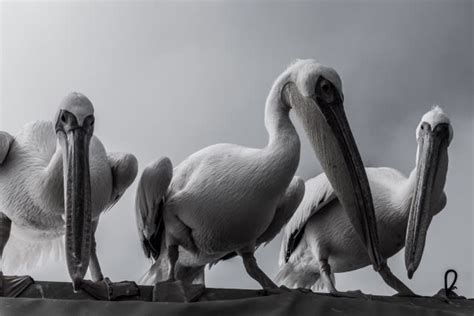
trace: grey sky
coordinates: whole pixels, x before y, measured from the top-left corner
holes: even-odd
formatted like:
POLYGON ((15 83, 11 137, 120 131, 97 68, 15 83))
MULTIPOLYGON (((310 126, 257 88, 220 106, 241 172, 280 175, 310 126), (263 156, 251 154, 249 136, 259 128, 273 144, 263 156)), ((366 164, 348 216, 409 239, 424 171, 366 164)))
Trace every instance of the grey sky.
MULTIPOLYGON (((444 270, 455 267, 459 273, 458 287, 461 294, 473 296, 473 166, 473 61, 472 1, 397 1, 387 2, 355 1, 275 3, 223 2, 77 2, 1 3, 1 104, 0 128, 14 134, 26 122, 38 119, 52 119, 58 102, 70 91, 81 91, 91 99, 96 109, 96 133, 110 151, 130 151, 138 157, 141 169, 153 159, 163 155, 169 156, 175 164, 202 147, 221 142, 228 142, 254 147, 263 147, 268 139, 263 125, 264 101, 274 79, 294 58, 313 58, 336 69, 342 77, 346 111, 362 155, 370 166, 391 166, 408 174, 414 166, 416 149, 415 128, 421 117, 434 104, 440 104, 451 118, 455 136, 449 151, 450 159, 447 188, 448 206, 432 222, 422 263, 413 280, 407 281, 402 252, 388 261, 395 273, 418 293, 432 294, 442 287, 444 270)), ((99 256, 104 272, 114 280, 139 278, 149 265, 141 252, 135 227, 133 199, 136 186, 134 184, 117 206, 102 217, 98 233, 99 256)), ((207 275, 208 286, 220 287, 258 287, 247 275, 237 258, 215 266, 207 275)), ((384 294, 393 293, 369 267, 360 271, 337 275, 339 289, 357 289, 384 294)), ((320 167, 302 133, 303 147, 298 175, 306 179, 320 173, 320 167)), ((271 277, 276 274, 280 238, 257 252, 259 262, 271 277)), ((52 262, 32 273, 39 279, 67 280, 65 264, 52 262)))

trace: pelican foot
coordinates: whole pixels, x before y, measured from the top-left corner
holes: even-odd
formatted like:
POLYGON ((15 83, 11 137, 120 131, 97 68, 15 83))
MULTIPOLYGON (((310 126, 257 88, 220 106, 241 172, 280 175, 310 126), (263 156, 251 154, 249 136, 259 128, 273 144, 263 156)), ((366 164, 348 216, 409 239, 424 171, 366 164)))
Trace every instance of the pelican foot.
POLYGON ((96 282, 88 280, 82 280, 79 287, 82 290, 91 296, 99 300, 106 300, 110 301, 117 300, 118 298, 138 296, 139 294, 139 288, 135 282, 129 281, 115 282, 111 282, 109 278, 105 278, 101 280, 96 282))
POLYGON ((368 300, 370 297, 359 290, 354 290, 356 291, 347 291, 343 292, 339 291, 332 292, 330 293, 332 296, 339 297, 351 298, 368 300))
POLYGON ((17 297, 31 285, 35 282, 30 276, 5 276, 0 273, 0 297, 17 297))
POLYGON ((265 288, 261 290, 257 291, 257 294, 261 296, 265 296, 276 295, 284 294, 294 291, 285 286, 279 286, 281 287, 277 287, 265 288))
POLYGON ((184 302, 188 303, 197 301, 201 297, 205 290, 205 286, 202 284, 187 284, 181 281, 166 281, 155 284, 153 291, 153 301, 158 302, 184 302))

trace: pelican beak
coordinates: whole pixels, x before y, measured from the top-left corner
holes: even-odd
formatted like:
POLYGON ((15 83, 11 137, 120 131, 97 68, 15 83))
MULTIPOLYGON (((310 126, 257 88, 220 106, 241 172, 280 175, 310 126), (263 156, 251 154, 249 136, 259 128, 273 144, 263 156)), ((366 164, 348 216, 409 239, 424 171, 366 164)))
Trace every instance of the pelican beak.
POLYGON ((409 216, 406 237, 405 260, 408 276, 411 279, 419 265, 423 254, 427 231, 434 213, 434 208, 442 193, 438 184, 442 179, 442 186, 444 186, 445 174, 439 171, 440 163, 444 163, 449 143, 449 124, 445 123, 438 124, 432 131, 429 123, 423 123, 420 129, 419 140, 419 151, 417 165, 415 191, 413 195, 409 216))
POLYGON ((81 126, 77 121, 76 117, 68 111, 61 110, 56 126, 56 132, 60 141, 63 153, 64 190, 66 222, 66 235, 65 239, 66 249, 66 256, 68 271, 73 282, 74 290, 78 290, 80 283, 83 279, 88 267, 90 255, 90 250, 92 234, 91 229, 91 189, 89 169, 89 145, 93 130, 93 123, 94 117, 91 115, 84 119, 81 126))
MULTIPOLYGON (((302 122, 317 157, 350 220, 368 251, 370 259, 375 269, 379 270, 383 261, 378 252, 378 239, 372 197, 365 169, 344 111, 343 102, 343 97, 339 92, 335 93, 329 98, 324 99, 317 95, 322 95, 316 91, 315 96, 303 97, 293 83, 288 83, 283 90, 284 100, 289 100, 302 122)), ((337 91, 334 86, 332 91, 337 91)))

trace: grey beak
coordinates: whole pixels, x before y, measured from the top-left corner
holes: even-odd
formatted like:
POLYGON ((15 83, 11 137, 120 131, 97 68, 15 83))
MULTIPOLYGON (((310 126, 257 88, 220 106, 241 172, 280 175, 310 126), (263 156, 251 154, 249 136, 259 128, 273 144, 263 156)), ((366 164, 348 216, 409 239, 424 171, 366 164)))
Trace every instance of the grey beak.
POLYGON ((311 98, 301 96, 295 84, 289 83, 284 87, 283 94, 284 101, 292 105, 301 120, 316 155, 350 220, 367 249, 372 263, 377 271, 384 260, 378 253, 378 240, 375 215, 370 188, 364 166, 346 117, 343 106, 342 95, 337 94, 328 102, 317 97, 311 98))
MULTIPOLYGON (((77 291, 87 271, 90 257, 90 252, 92 235, 91 226, 91 189, 89 167, 89 146, 92 133, 92 127, 88 124, 85 126, 79 126, 75 118, 71 113, 67 113, 63 118, 66 122, 59 122, 57 128, 57 132, 61 132, 63 136, 63 159, 66 230, 65 242, 66 246, 66 259, 69 274, 73 282, 74 289, 77 291)), ((93 121, 92 115, 89 121, 93 121)))
MULTIPOLYGON (((376 269, 380 266, 383 261, 378 252, 378 237, 375 214, 370 187, 363 163, 343 108, 342 100, 338 99, 333 104, 329 105, 321 106, 321 110, 326 119, 328 124, 332 130, 342 154, 345 164, 345 170, 339 173, 339 180, 334 179, 334 189, 340 193, 339 198, 347 210, 352 209, 356 211, 352 212, 347 212, 350 220, 364 244, 367 248, 370 259, 376 269), (347 184, 343 185, 336 185, 343 181, 348 182, 350 189, 347 184)), ((317 104, 321 104, 320 100, 317 104)))
POLYGON ((423 123, 421 129, 419 143, 419 155, 417 164, 416 185, 410 210, 406 236, 405 261, 408 277, 411 279, 414 273, 420 264, 425 244, 427 232, 433 216, 433 201, 438 198, 432 195, 434 185, 437 177, 440 155, 448 145, 449 131, 449 124, 438 124, 433 131, 427 123, 423 123))

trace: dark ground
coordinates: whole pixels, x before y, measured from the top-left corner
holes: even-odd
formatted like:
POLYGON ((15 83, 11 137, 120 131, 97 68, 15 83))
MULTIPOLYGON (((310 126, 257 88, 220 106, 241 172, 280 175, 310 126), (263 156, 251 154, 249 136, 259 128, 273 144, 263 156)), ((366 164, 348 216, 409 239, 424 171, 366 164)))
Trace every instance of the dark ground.
POLYGON ((92 300, 85 292, 73 293, 71 283, 53 282, 36 282, 17 298, 0 298, 0 316, 35 315, 146 315, 293 315, 380 315, 384 316, 399 315, 474 315, 474 299, 452 299, 449 303, 440 298, 426 297, 403 297, 369 296, 365 299, 361 299, 334 297, 326 294, 304 293, 296 290, 288 293, 275 295, 264 295, 261 291, 233 289, 207 289, 198 302, 192 303, 162 303, 150 302, 152 295, 152 286, 140 286, 140 295, 131 299, 112 302, 92 300))

